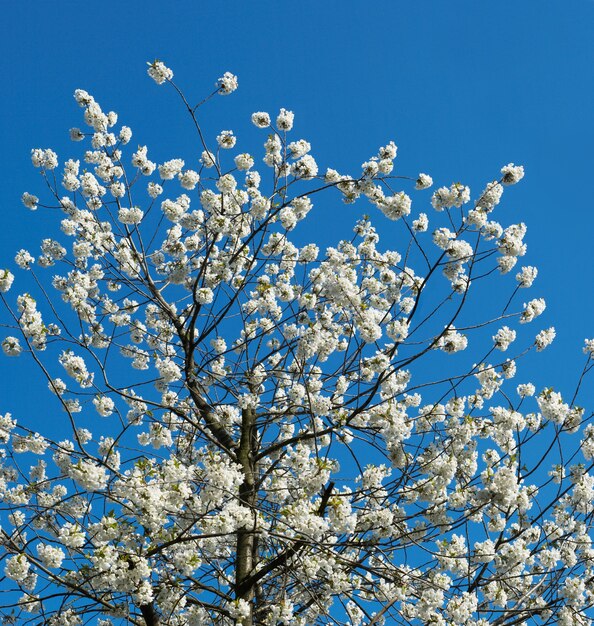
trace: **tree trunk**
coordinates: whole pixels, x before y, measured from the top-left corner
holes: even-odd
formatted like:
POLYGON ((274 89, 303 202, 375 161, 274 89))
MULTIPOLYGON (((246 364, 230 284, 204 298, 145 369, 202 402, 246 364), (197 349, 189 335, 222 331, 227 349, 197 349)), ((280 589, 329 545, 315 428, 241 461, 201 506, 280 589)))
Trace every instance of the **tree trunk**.
POLYGON ((139 607, 142 615, 147 626, 159 626, 159 618, 157 614, 154 609, 152 602, 151 604, 142 605, 139 607))
MULTIPOLYGON (((239 491, 240 503, 251 510, 255 510, 256 498, 255 450, 257 442, 255 426, 256 418, 255 410, 251 408, 242 409, 241 437, 237 457, 243 469, 244 479, 239 491)), ((242 620, 242 626, 253 626, 255 584, 244 585, 245 581, 249 579, 255 565, 255 528, 251 527, 238 530, 237 535, 236 560, 235 597, 244 600, 250 604, 250 612, 248 617, 242 620)))

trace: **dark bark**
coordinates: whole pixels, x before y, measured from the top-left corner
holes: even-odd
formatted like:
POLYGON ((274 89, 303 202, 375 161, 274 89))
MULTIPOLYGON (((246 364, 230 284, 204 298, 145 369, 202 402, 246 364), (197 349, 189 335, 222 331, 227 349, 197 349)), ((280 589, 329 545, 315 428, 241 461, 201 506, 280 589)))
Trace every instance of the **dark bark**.
POLYGON ((160 622, 159 621, 159 617, 155 611, 154 607, 152 603, 146 604, 139 607, 142 615, 147 626, 158 626, 160 622))
MULTIPOLYGON (((251 510, 255 510, 257 492, 256 487, 255 454, 257 445, 256 426, 256 413, 254 409, 247 408, 242 410, 241 438, 237 452, 237 458, 243 469, 244 479, 239 490, 240 503, 251 510)), ((242 599, 250 604, 250 615, 242 621, 243 626, 253 626, 253 605, 255 594, 255 583, 247 584, 255 565, 255 529, 250 527, 238 530, 237 535, 235 583, 235 595, 237 599, 242 599)))

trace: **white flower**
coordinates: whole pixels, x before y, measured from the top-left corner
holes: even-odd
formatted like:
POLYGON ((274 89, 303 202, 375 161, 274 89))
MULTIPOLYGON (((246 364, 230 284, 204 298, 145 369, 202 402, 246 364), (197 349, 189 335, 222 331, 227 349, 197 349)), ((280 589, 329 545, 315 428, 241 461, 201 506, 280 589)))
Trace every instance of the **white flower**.
POLYGON ((476 542, 474 545, 474 561, 481 563, 487 563, 492 561, 495 557, 495 545, 493 541, 489 539, 482 542, 476 542))
POLYGON ((57 154, 50 149, 33 149, 31 152, 31 156, 32 162, 35 167, 47 170, 54 170, 58 165, 57 154))
POLYGON ((60 568, 65 557, 65 553, 62 549, 46 544, 41 543, 36 546, 37 553, 44 566, 50 568, 60 568))
POLYGON ((516 332, 508 327, 505 326, 498 330, 497 334, 493 336, 493 340, 496 348, 502 351, 507 350, 509 346, 516 338, 516 332))
MULTIPOLYGON (((525 416, 527 426, 532 432, 536 432, 540 428, 541 420, 542 422, 542 417, 540 413, 530 413, 525 416)), ((533 395, 534 389, 532 393, 527 395, 533 395)))
POLYGON ((399 192, 391 196, 384 198, 379 204, 379 208, 386 217, 392 220, 396 220, 410 214, 412 202, 410 197, 403 192, 399 192))
POLYGON ((9 578, 17 582, 23 582, 28 575, 30 568, 30 564, 25 555, 24 554, 21 554, 10 557, 7 561, 4 570, 5 575, 9 578))
POLYGON ((80 183, 81 191, 84 197, 89 198, 97 198, 102 196, 105 194, 106 190, 98 181, 96 177, 90 172, 85 172, 80 178, 80 183))
POLYGON ((517 390, 518 395, 523 398, 524 397, 530 397, 534 395, 535 391, 535 387, 532 383, 522 384, 518 385, 517 390))
POLYGON ((281 223, 284 228, 288 230, 292 230, 297 223, 297 218, 295 213, 292 207, 285 207, 280 211, 279 215, 281 223))
MULTIPOLYGON (((469 210, 466 218, 466 222, 470 225, 472 225, 485 229, 487 222, 488 216, 487 212, 483 209, 473 209, 469 210)), ((485 239, 492 239, 493 237, 492 232, 485 232, 485 239)), ((503 229, 495 235, 498 237, 503 233, 503 229)))
POLYGON ((386 159, 381 159, 378 163, 378 170, 380 174, 386 175, 390 174, 392 172, 394 165, 392 160, 386 159))
POLYGON ((524 309, 520 317, 520 323, 528 323, 543 313, 546 307, 546 301, 542 298, 537 298, 539 299, 534 299, 524 305, 524 309))
POLYGON ((270 115, 266 112, 254 112, 251 117, 252 123, 259 128, 265 128, 270 126, 271 120, 270 115))
POLYGON ((444 332, 437 342, 435 347, 438 348, 447 353, 452 353, 464 350, 467 347, 468 343, 467 337, 458 332, 452 327, 444 332))
POLYGON ((87 107, 89 105, 94 102, 94 98, 86 91, 81 89, 76 89, 73 96, 78 104, 81 108, 87 107))
POLYGON ((68 375, 75 379, 83 388, 92 386, 93 374, 88 372, 85 362, 83 358, 75 355, 72 351, 63 351, 59 358, 59 362, 64 368, 68 375))
POLYGON ((505 378, 509 379, 513 378, 516 374, 517 366, 515 360, 507 359, 502 365, 502 372, 505 378))
POLYGON ((227 344, 223 338, 219 337, 213 339, 211 339, 210 344, 217 353, 221 353, 226 351, 227 349, 227 344))
POLYGON ((149 196, 154 199, 163 193, 163 187, 157 183, 151 182, 147 184, 147 191, 149 196))
POLYGON ((476 203, 476 208, 488 213, 493 210, 495 206, 499 203, 503 192, 503 187, 496 181, 489 183, 476 203))
POLYGON ((173 78, 173 71, 169 68, 165 66, 163 62, 156 60, 152 63, 148 63, 149 67, 147 71, 148 75, 159 85, 173 78))
POLYGON ((195 188, 200 179, 199 174, 192 170, 186 170, 178 174, 178 180, 180 181, 180 185, 185 189, 190 190, 196 189, 195 188))
POLYGON ((169 199, 164 200, 161 204, 161 209, 166 217, 171 221, 175 223, 179 222, 186 212, 186 207, 183 198, 181 202, 179 197, 175 202, 169 199))
POLYGON ((504 256, 497 259, 497 262, 499 267, 499 271, 503 274, 507 273, 513 269, 517 262, 517 257, 513 256, 504 256))
POLYGON ((227 605, 227 608, 232 619, 240 623, 249 616, 250 612, 250 606, 247 601, 242 599, 238 599, 227 605))
POLYGON ((450 241, 455 238, 455 234, 445 227, 441 227, 443 228, 436 229, 433 234, 433 241, 435 245, 444 250, 446 250, 450 244, 450 241))
POLYGON ((318 167, 316 162, 312 156, 307 154, 294 163, 291 167, 291 173, 297 178, 301 178, 305 180, 309 180, 315 177, 318 172, 318 167))
POLYGON ((582 605, 585 599, 584 594, 586 591, 586 581, 581 577, 567 577, 564 582, 559 591, 559 596, 566 598, 569 605, 579 609, 582 605))
POLYGON ((4 415, 0 415, 0 443, 5 444, 9 441, 11 431, 15 429, 17 424, 16 420, 12 418, 11 413, 7 413, 4 415))
POLYGON ((120 208, 118 214, 118 219, 121 223, 131 225, 139 224, 141 221, 144 215, 143 211, 137 207, 133 207, 129 209, 127 208, 120 208))
POLYGON ((197 289, 195 297, 196 301, 200 304, 207 304, 213 302, 214 295, 212 289, 205 287, 197 289))
POLYGON ((98 414, 103 417, 107 417, 111 415, 115 407, 114 401, 107 396, 100 395, 93 398, 93 403, 98 414))
POLYGON ((236 76, 229 72, 225 72, 223 76, 218 79, 216 85, 219 89, 219 93, 222 95, 228 95, 234 92, 238 87, 238 80, 236 76))
POLYGON ((536 335, 535 339, 535 343, 537 351, 542 351, 552 343, 556 335, 555 328, 551 326, 549 329, 543 330, 536 335))
POLYGON ((22 346, 21 346, 18 338, 10 336, 3 340, 2 344, 2 348, 4 352, 7 356, 19 356, 22 352, 22 346))
POLYGON ((85 135, 84 135, 80 129, 81 128, 74 127, 69 130, 69 136, 71 140, 76 142, 81 141, 83 140, 85 135))
POLYGON ((234 147, 236 143, 236 138, 233 134, 233 131, 229 130, 223 130, 217 137, 216 139, 219 146, 224 149, 230 149, 234 147))
POLYGON ((65 469, 69 476, 85 489, 91 492, 103 490, 107 485, 108 477, 106 468, 102 466, 98 465, 93 462, 80 459, 76 464, 67 466, 65 469))
POLYGON ((502 168, 501 172, 503 176, 502 180, 503 184, 508 185, 516 184, 518 182, 524 177, 524 170, 523 166, 515 166, 512 162, 502 168))
POLYGON ((228 194, 232 194, 236 190, 237 186, 237 182, 232 174, 225 174, 219 178, 219 179, 216 183, 217 188, 222 192, 228 194))
POLYGON ((132 156, 132 163, 135 167, 139 168, 143 175, 148 176, 152 174, 156 168, 156 164, 147 158, 147 152, 148 150, 146 146, 140 146, 136 152, 132 156))
POLYGON ((527 288, 531 287, 533 283, 537 276, 538 272, 537 268, 532 266, 526 266, 521 268, 521 271, 516 275, 516 279, 519 284, 518 286, 522 288, 527 288))
POLYGON ((561 424, 564 422, 570 411, 570 407, 564 402, 560 393, 555 392, 551 389, 546 389, 537 396, 537 402, 541 412, 545 418, 550 420, 555 423, 561 424))
POLYGON ((372 160, 362 164, 362 175, 367 178, 372 178, 376 176, 379 170, 379 166, 376 160, 372 160))
POLYGON ((201 162, 205 168, 210 168, 216 165, 215 157, 212 152, 205 150, 204 150, 201 155, 201 162))
POLYGON ((177 176, 181 171, 184 165, 184 161, 181 159, 173 159, 164 163, 158 167, 159 174, 163 180, 171 180, 177 176))
POLYGON ((31 210, 36 210, 39 201, 38 197, 27 192, 25 192, 21 199, 25 207, 29 208, 31 210))
POLYGON ((59 539, 66 547, 79 548, 85 544, 85 534, 79 525, 67 522, 60 528, 58 535, 59 539))
POLYGON ((415 305, 415 299, 411 297, 405 297, 400 301, 399 306, 400 310, 405 314, 410 313, 413 309, 415 305))
MULTIPOLYGON (((248 170, 254 165, 254 160, 251 155, 246 153, 242 153, 237 155, 234 160, 235 164, 238 169, 243 171, 248 170)), ((253 185, 248 185, 249 186, 255 186, 253 185)), ((247 178, 246 183, 247 185, 247 178)))
POLYGON ((7 292, 10 288, 14 280, 14 276, 9 270, 5 269, 0 271, 0 292, 3 293, 7 292))
POLYGON ((458 596, 452 597, 449 601, 446 608, 446 615, 456 624, 463 624, 468 623, 474 612, 476 612, 478 605, 478 601, 477 596, 473 593, 467 592, 463 592, 458 596))
POLYGON ((109 187, 109 189, 114 198, 123 198, 126 194, 126 188, 123 182, 113 182, 109 187))
POLYGON ((318 256, 319 252, 319 247, 315 244, 308 244, 299 250, 299 260, 302 262, 311 262, 316 260, 318 256))
POLYGON ((48 389, 53 393, 57 395, 61 395, 67 390, 67 386, 62 379, 56 377, 55 379, 48 381, 48 389))
POLYGON ((181 371, 178 365, 174 363, 171 359, 167 358, 165 359, 157 359, 156 363, 156 367, 159 372, 160 376, 165 383, 175 382, 181 378, 181 371))
POLYGON ((432 177, 424 173, 420 173, 416 182, 415 187, 417 190, 421 190, 429 188, 433 185, 433 181, 432 177))
POLYGON ((132 136, 132 130, 128 127, 123 125, 118 135, 118 138, 121 143, 125 145, 125 144, 129 143, 130 140, 132 136))
POLYGON ((432 205, 437 211, 441 211, 445 208, 460 207, 470 200, 470 188, 459 183, 453 183, 450 188, 442 187, 435 191, 432 197, 432 205))
POLYGON ((300 158, 306 154, 311 150, 311 144, 305 140, 302 139, 297 141, 289 143, 287 149, 291 154, 291 158, 296 159, 300 158))
POLYGON ((467 261, 472 258, 473 254, 473 249, 471 245, 467 242, 462 240, 453 240, 447 245, 446 252, 449 258, 455 261, 460 260, 467 261))
POLYGON ((289 131, 292 129, 294 120, 294 113, 283 108, 281 108, 276 120, 277 127, 281 130, 285 131, 289 131))
POLYGON ((387 145, 380 148, 378 154, 380 160, 392 160, 396 158, 397 152, 397 147, 394 141, 390 141, 387 145))
POLYGON ((585 428, 583 433, 583 437, 581 445, 582 451, 586 460, 594 459, 594 424, 590 423, 585 428))
POLYGON ((424 213, 420 213, 418 218, 412 222, 413 228, 416 232, 426 232, 428 228, 428 216, 424 213))
POLYGON ((583 350, 583 352, 591 357, 591 358, 594 357, 594 339, 585 339, 585 344, 583 350))

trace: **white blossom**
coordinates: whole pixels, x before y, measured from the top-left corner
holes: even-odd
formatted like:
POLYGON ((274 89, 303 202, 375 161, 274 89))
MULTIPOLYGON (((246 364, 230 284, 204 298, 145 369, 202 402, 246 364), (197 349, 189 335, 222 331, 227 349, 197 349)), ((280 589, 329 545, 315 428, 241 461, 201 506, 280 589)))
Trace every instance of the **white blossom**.
POLYGON ((200 179, 198 173, 192 170, 186 170, 179 173, 178 177, 180 184, 184 189, 190 190, 194 190, 200 179))
POLYGON ((271 120, 269 114, 265 112, 254 112, 251 117, 252 123, 259 128, 265 128, 270 126, 271 120))
POLYGON ((535 338, 535 343, 537 351, 542 351, 552 343, 556 335, 555 327, 551 327, 538 333, 535 338))
POLYGON ((228 95, 234 92, 238 87, 238 80, 236 76, 229 72, 225 72, 223 76, 218 79, 217 84, 219 88, 219 93, 222 95, 228 95))
POLYGON ((142 210, 138 207, 126 208, 123 207, 119 209, 118 216, 119 221, 124 224, 132 225, 139 224, 142 219, 144 214, 142 210))
POLYGON ((173 73, 171 69, 167 67, 164 63, 156 59, 153 63, 147 63, 149 66, 147 72, 150 77, 159 85, 160 85, 166 81, 170 81, 173 77, 173 73))
POLYGON ((520 317, 520 323, 528 323, 532 321, 537 317, 543 313, 546 307, 545 299, 540 298, 538 299, 534 299, 530 301, 526 304, 524 304, 524 309, 520 317))
POLYGON ((519 283, 519 287, 527 288, 531 287, 533 283, 537 276, 538 271, 537 268, 531 266, 521 267, 521 271, 516 275, 516 279, 519 283))
POLYGON ((102 396, 97 396, 93 399, 93 403, 98 414, 103 417, 107 417, 113 413, 115 406, 114 400, 107 396, 101 395, 102 396))
POLYGON ((433 185, 433 181, 432 177, 424 173, 420 173, 417 179, 415 186, 417 190, 427 189, 433 185))
POLYGON ((31 210, 36 210, 39 201, 38 197, 29 193, 25 192, 22 196, 22 201, 25 207, 29 208, 31 210))
POLYGON ((294 120, 294 113, 283 108, 281 108, 276 120, 276 123, 279 130, 285 131, 289 131, 292 129, 294 120))
POLYGON ((11 336, 5 338, 2 342, 2 348, 4 353, 8 356, 19 356, 22 352, 23 349, 18 338, 11 336))
POLYGON ((414 230, 418 232, 426 232, 428 228, 428 216, 424 213, 420 213, 417 219, 413 221, 412 225, 414 230))
POLYGON ((512 162, 501 169, 502 179, 503 184, 510 185, 516 184, 518 182, 524 177, 524 170, 523 166, 515 166, 512 162))
POLYGON ((7 292, 10 288, 14 280, 14 276, 9 270, 5 269, 0 271, 0 292, 3 293, 7 292))
POLYGON ((497 333, 493 338, 494 343, 496 348, 502 351, 507 350, 510 345, 516 338, 516 332, 507 326, 503 326, 497 333))
POLYGON ((37 553, 44 566, 50 568, 60 568, 65 557, 64 551, 60 548, 47 544, 39 543, 36 547, 37 553))
POLYGON ((50 149, 33 149, 31 153, 31 157, 33 165, 44 170, 54 170, 58 165, 58 158, 55 152, 50 149))
POLYGON ((17 582, 23 582, 29 573, 30 568, 30 564, 25 555, 24 554, 20 554, 8 558, 4 568, 4 572, 7 577, 17 582))

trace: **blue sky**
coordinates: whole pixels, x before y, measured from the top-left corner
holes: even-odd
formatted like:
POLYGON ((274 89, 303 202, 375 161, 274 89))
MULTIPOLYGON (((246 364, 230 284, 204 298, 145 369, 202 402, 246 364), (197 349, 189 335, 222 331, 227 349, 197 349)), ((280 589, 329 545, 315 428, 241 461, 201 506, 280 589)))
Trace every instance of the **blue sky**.
MULTIPOLYGON (((47 231, 52 217, 23 209, 19 197, 25 189, 35 193, 40 184, 28 158, 32 147, 53 147, 64 159, 71 155, 68 128, 83 124, 71 94, 78 86, 91 92, 106 110, 115 109, 135 133, 133 141, 154 146, 156 159, 171 158, 190 148, 189 126, 172 92, 157 88, 146 76, 145 61, 161 57, 175 72, 176 81, 197 98, 208 93, 219 76, 228 69, 239 76, 240 91, 209 108, 205 126, 208 133, 229 127, 254 139, 256 130, 245 127, 250 112, 284 107, 295 110, 298 134, 310 140, 320 165, 353 172, 391 138, 399 145, 398 171, 411 176, 426 170, 439 185, 461 180, 477 193, 510 161, 526 165, 526 179, 503 198, 507 222, 523 220, 528 226, 528 256, 524 262, 538 266, 541 273, 529 297, 544 296, 549 304, 543 324, 557 326, 557 342, 530 365, 534 382, 570 391, 581 368, 583 338, 594 336, 594 265, 591 241, 594 230, 594 200, 588 187, 593 173, 594 3, 588 0, 456 1, 299 2, 259 1, 102 1, 99 5, 60 0, 53 2, 12 2, 3 4, 3 35, 0 39, 0 72, 3 78, 3 96, 0 102, 0 159, 3 175, 0 191, 4 217, 1 267, 9 264, 19 247, 34 249, 47 231)), ((0 391, 31 389, 30 379, 0 360, 0 391)), ((343 220, 335 213, 319 217, 321 227, 340 229, 343 220)), ((4 398, 2 410, 16 411, 17 401, 4 398)), ((344 226, 349 229, 355 216, 345 213, 344 226)), ((35 406, 36 396, 31 394, 22 407, 35 406)))

